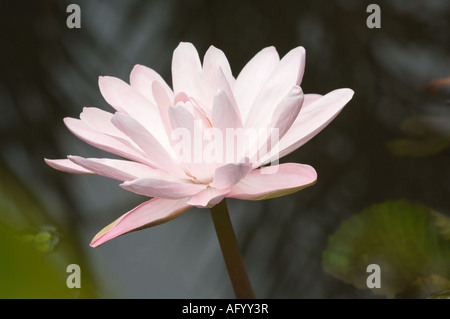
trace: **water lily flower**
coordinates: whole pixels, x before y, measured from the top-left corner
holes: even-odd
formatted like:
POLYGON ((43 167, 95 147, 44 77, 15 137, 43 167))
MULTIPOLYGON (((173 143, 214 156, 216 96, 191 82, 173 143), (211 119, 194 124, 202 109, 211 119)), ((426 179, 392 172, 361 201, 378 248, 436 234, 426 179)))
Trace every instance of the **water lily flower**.
POLYGON ((180 43, 172 55, 172 88, 154 70, 138 64, 132 70, 129 84, 117 78, 105 76, 99 78, 100 92, 116 113, 111 113, 98 108, 84 107, 79 119, 65 118, 64 122, 72 133, 90 145, 118 156, 119 158, 85 158, 78 156, 69 156, 65 159, 45 159, 46 163, 56 169, 75 174, 96 174, 119 180, 123 189, 151 198, 125 214, 101 230, 92 240, 91 246, 96 247, 120 235, 166 222, 178 216, 192 207, 213 207, 226 198, 257 200, 272 198, 292 193, 315 183, 317 175, 313 167, 297 163, 271 164, 302 146, 332 121, 352 97, 354 92, 350 89, 337 89, 325 95, 304 94, 300 86, 305 68, 305 51, 303 47, 295 47, 280 60, 275 47, 267 47, 256 54, 235 78, 223 52, 213 46, 208 49, 201 63, 197 50, 191 43, 180 43), (277 133, 275 141, 259 132, 245 136, 245 148, 232 147, 233 159, 229 161, 218 145, 229 149, 228 130, 234 128, 233 134, 264 128, 277 133), (202 132, 199 143, 193 140, 197 132, 202 132), (193 143, 186 143, 187 134, 192 138, 193 143), (210 129, 209 141, 203 133, 210 129))

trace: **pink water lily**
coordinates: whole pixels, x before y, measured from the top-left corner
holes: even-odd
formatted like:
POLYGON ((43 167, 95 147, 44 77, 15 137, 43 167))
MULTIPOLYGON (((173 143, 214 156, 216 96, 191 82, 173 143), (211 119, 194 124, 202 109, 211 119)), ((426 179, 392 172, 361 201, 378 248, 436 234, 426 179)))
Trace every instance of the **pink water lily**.
MULTIPOLYGON (((303 47, 293 48, 281 60, 274 47, 265 48, 255 55, 235 78, 223 52, 212 46, 207 50, 202 63, 194 46, 189 43, 180 43, 173 53, 172 68, 173 89, 154 70, 137 64, 131 72, 130 84, 113 77, 99 77, 99 85, 103 97, 116 110, 114 114, 95 108, 84 108, 79 119, 65 118, 64 122, 70 131, 85 142, 120 157, 115 159, 69 156, 65 159, 45 160, 47 164, 56 169, 76 174, 96 174, 119 180, 123 189, 151 198, 125 214, 100 231, 92 240, 91 246, 96 247, 122 234, 167 222, 193 207, 212 207, 226 198, 253 200, 267 199, 292 193, 315 183, 317 176, 312 166, 296 163, 270 164, 300 147, 330 123, 352 97, 354 92, 350 89, 339 89, 322 96, 317 94, 304 94, 300 87, 305 65, 305 51, 303 47), (278 132, 276 142, 265 139, 263 145, 270 150, 257 157, 259 146, 237 150, 233 161, 228 162, 222 157, 215 157, 216 161, 202 160, 210 145, 183 149, 183 156, 190 152, 203 152, 198 160, 186 160, 181 155, 174 137, 178 131, 194 134, 199 131, 212 128, 226 136, 227 129, 269 128, 278 132)), ((220 152, 215 143, 210 152, 216 155, 220 152)), ((255 143, 257 138, 248 138, 246 142, 255 143)))

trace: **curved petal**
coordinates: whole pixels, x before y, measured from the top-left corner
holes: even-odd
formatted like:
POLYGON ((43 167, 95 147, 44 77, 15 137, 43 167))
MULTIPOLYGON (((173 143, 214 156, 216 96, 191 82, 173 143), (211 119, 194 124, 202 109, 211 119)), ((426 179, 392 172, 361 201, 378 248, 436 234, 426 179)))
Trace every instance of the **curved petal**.
POLYGON ((105 134, 96 130, 92 127, 81 120, 70 118, 64 118, 64 122, 68 129, 76 136, 87 143, 102 150, 118 155, 122 157, 140 162, 149 162, 145 159, 145 155, 127 140, 105 134))
POLYGON ((209 183, 212 179, 216 165, 216 164, 207 158, 204 158, 204 150, 202 122, 201 120, 194 120, 194 114, 181 102, 176 105, 169 108, 169 116, 172 127, 172 133, 171 140, 174 145, 175 152, 178 152, 178 155, 183 165, 190 173, 194 177, 199 181, 205 183, 209 183))
POLYGON ((211 106, 217 90, 223 86, 222 80, 225 80, 226 84, 230 87, 234 84, 235 80, 232 74, 230 66, 228 61, 224 53, 219 49, 211 45, 207 51, 206 51, 203 62, 202 81, 204 86, 208 88, 204 92, 205 95, 203 103, 207 106, 211 106), (221 75, 224 79, 220 79, 221 75))
POLYGON ((213 181, 209 186, 220 189, 225 189, 237 183, 242 179, 249 173, 252 168, 252 164, 248 162, 248 160, 246 157, 246 162, 242 163, 234 164, 235 163, 226 164, 216 169, 215 172, 213 181))
POLYGON ((278 132, 278 137, 281 139, 289 129, 297 118, 303 103, 304 95, 302 89, 298 86, 294 86, 290 92, 279 104, 275 110, 272 116, 272 122, 270 127, 280 130, 278 132))
MULTIPOLYGON (((218 72, 219 87, 222 91, 223 90, 231 104, 232 108, 233 106, 233 112, 237 115, 235 116, 239 119, 240 127, 244 126, 243 125, 242 117, 240 111, 240 110, 232 90, 232 87, 228 80, 227 80, 225 75, 221 68, 218 72)), ((217 94, 217 89, 215 92, 216 96, 217 94)))
POLYGON ((203 100, 203 84, 201 80, 202 67, 198 53, 194 46, 190 43, 185 42, 181 42, 174 51, 172 61, 172 77, 174 94, 184 92, 193 97, 203 100))
POLYGON ((290 93, 281 101, 273 113, 271 122, 267 125, 268 130, 261 131, 266 134, 261 134, 258 139, 254 144, 259 146, 251 157, 251 161, 254 163, 264 162, 266 158, 270 157, 272 161, 277 160, 277 156, 279 153, 279 142, 290 128, 297 117, 303 104, 304 96, 302 90, 299 86, 294 86, 290 93))
POLYGON ((159 111, 162 122, 167 136, 169 137, 171 133, 171 129, 168 111, 171 104, 171 100, 170 96, 166 93, 164 88, 158 81, 153 82, 151 87, 152 89, 152 93, 159 111))
POLYGON ((193 183, 188 180, 161 178, 138 178, 134 180, 125 182, 120 185, 123 189, 142 195, 152 197, 171 199, 179 199, 194 195, 206 188, 206 185, 193 183))
POLYGON ((152 69, 142 65, 135 65, 130 75, 130 85, 142 95, 152 102, 156 103, 152 90, 152 86, 154 82, 158 83, 167 95, 171 98, 173 98, 173 93, 171 89, 164 80, 157 72, 152 69))
POLYGON ((238 128, 242 127, 242 123, 237 109, 233 105, 225 91, 220 88, 214 98, 214 100, 211 117, 211 121, 213 126, 221 130, 224 135, 227 128, 238 128))
MULTIPOLYGON (((291 127, 280 141, 279 146, 279 158, 280 158, 292 152, 307 142, 316 135, 331 122, 351 99, 353 97, 354 91, 350 89, 337 89, 319 98, 315 96, 312 97, 314 101, 311 103, 305 103, 312 101, 310 97, 307 98, 297 118, 291 127)), ((264 161, 265 164, 273 160, 272 157, 271 159, 264 161)))
POLYGON ((78 156, 68 156, 68 159, 75 164, 96 174, 110 178, 116 179, 122 181, 126 181, 133 180, 140 177, 154 177, 162 178, 167 176, 159 170, 152 168, 147 165, 136 162, 118 159, 98 158, 85 158, 78 156))
POLYGON ((173 130, 180 128, 185 128, 192 134, 194 133, 194 129, 195 121, 193 112, 186 107, 184 102, 180 102, 173 106, 170 106, 168 111, 170 123, 173 130))
POLYGON ((227 195, 227 197, 249 200, 259 200, 272 198, 286 195, 302 189, 314 184, 317 178, 317 174, 313 167, 308 165, 292 163, 288 163, 275 166, 269 166, 254 170, 250 173, 238 183, 231 187, 231 191, 227 195))
MULTIPOLYGON (((157 138, 166 150, 170 153, 171 149, 167 135, 157 107, 154 103, 142 96, 139 92, 123 81, 117 78, 105 76, 103 77, 99 77, 99 84, 101 92, 106 101, 120 113, 128 114, 143 126, 149 130, 153 136, 157 138)), ((148 89, 151 90, 151 85, 148 89)))
POLYGON ((214 206, 224 199, 230 190, 229 188, 220 190, 216 188, 212 187, 207 187, 206 189, 191 197, 191 198, 188 202, 189 205, 195 206, 201 208, 210 208, 214 206))
POLYGON ((277 106, 288 94, 291 90, 293 86, 299 86, 304 72, 305 62, 305 49, 302 47, 298 47, 288 52, 279 62, 279 63, 269 76, 259 92, 252 106, 245 123, 245 127, 256 127, 258 128, 266 126, 264 120, 268 114, 272 115, 277 106))
POLYGON ((116 237, 132 231, 138 230, 158 225, 166 222, 180 215, 191 207, 190 205, 186 204, 186 199, 174 200, 155 198, 145 202, 123 215, 115 221, 104 228, 94 237, 90 244, 91 247, 96 247, 116 237))
POLYGON ((120 130, 128 136, 143 150, 146 155, 146 157, 152 164, 158 168, 176 176, 185 177, 184 171, 181 169, 171 156, 156 138, 145 128, 134 119, 128 115, 120 113, 116 113, 112 119, 112 123, 120 130))
POLYGON ((217 73, 220 69, 223 73, 228 82, 232 86, 234 83, 234 78, 228 61, 223 51, 211 45, 206 52, 204 57, 203 64, 203 72, 208 80, 213 81, 217 81, 217 73))
POLYGON ((45 163, 54 169, 69 173, 80 174, 94 174, 94 172, 92 172, 74 163, 68 159, 55 159, 53 160, 44 158, 45 163))
POLYGON ((303 105, 302 107, 304 108, 311 104, 322 97, 323 97, 323 95, 317 94, 313 94, 309 93, 311 94, 304 94, 304 98, 303 105))
POLYGON ((105 111, 98 108, 92 107, 84 107, 82 112, 80 115, 80 119, 84 122, 89 125, 96 130, 103 133, 114 136, 129 140, 126 135, 125 135, 112 124, 111 121, 113 114, 105 111))
POLYGON ((239 107, 243 123, 245 123, 251 108, 257 96, 267 79, 279 62, 279 57, 275 47, 267 47, 259 52, 247 63, 239 74, 233 86, 233 91, 237 104, 239 107))
POLYGON ((148 100, 135 89, 121 79, 109 76, 99 76, 98 82, 101 93, 104 98, 113 108, 119 112, 124 113, 136 118, 145 117, 155 114, 155 107, 151 101, 154 99, 148 100))

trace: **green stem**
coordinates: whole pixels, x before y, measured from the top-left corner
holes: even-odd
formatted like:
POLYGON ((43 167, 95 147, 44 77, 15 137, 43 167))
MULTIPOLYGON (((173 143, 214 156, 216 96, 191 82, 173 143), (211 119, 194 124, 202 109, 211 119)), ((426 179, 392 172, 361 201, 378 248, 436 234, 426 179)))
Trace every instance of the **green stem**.
POLYGON ((244 264, 234 232, 228 211, 225 199, 211 209, 211 213, 214 225, 227 269, 235 294, 237 299, 254 299, 255 297, 253 289, 245 268, 244 264))

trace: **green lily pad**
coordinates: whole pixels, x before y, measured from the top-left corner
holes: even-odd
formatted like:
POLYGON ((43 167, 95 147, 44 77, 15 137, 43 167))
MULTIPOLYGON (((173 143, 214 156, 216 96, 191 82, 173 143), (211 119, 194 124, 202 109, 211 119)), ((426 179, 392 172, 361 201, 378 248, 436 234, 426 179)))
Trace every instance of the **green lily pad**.
POLYGON ((449 240, 450 240, 450 218, 447 217, 439 213, 432 211, 434 212, 430 212, 434 218, 435 224, 439 230, 439 232, 444 239, 449 240))
POLYGON ((436 293, 429 297, 429 299, 450 299, 450 288, 449 290, 441 291, 437 293, 436 293))
POLYGON ((434 155, 450 147, 450 115, 446 113, 441 115, 424 115, 412 117, 405 119, 401 125, 400 129, 411 137, 405 138, 399 138, 391 140, 386 143, 387 147, 392 154, 396 156, 419 157, 434 155))
POLYGON ((367 265, 376 264, 380 266, 381 287, 371 289, 374 293, 392 297, 401 293, 407 295, 406 290, 413 287, 416 292, 413 297, 423 297, 431 295, 422 288, 429 285, 429 281, 420 282, 419 278, 436 278, 430 276, 437 276, 443 280, 433 282, 435 291, 449 289, 450 271, 450 241, 443 234, 444 225, 450 225, 450 218, 434 211, 420 204, 403 200, 389 201, 371 206, 343 223, 335 233, 329 237, 328 246, 323 252, 322 260, 325 271, 338 279, 362 289, 368 289, 366 279, 372 274, 367 272, 367 265))
POLYGON ((434 155, 450 147, 450 114, 446 113, 438 115, 421 115, 408 118, 404 120, 400 127, 401 130, 411 137, 399 138, 388 141, 386 145, 389 150, 393 155, 398 156, 420 157, 434 155))
POLYGON ((446 279, 433 274, 427 277, 423 277, 419 278, 415 281, 409 286, 401 293, 396 297, 403 298, 409 298, 426 297, 429 299, 446 299, 450 298, 450 290, 442 290, 442 287, 450 287, 450 281, 446 279))
POLYGON ((393 155, 401 157, 403 156, 412 157, 422 157, 434 155, 439 153, 450 146, 450 140, 447 138, 433 136, 426 138, 419 139, 415 139, 401 138, 392 140, 387 142, 387 146, 389 150, 393 155))

